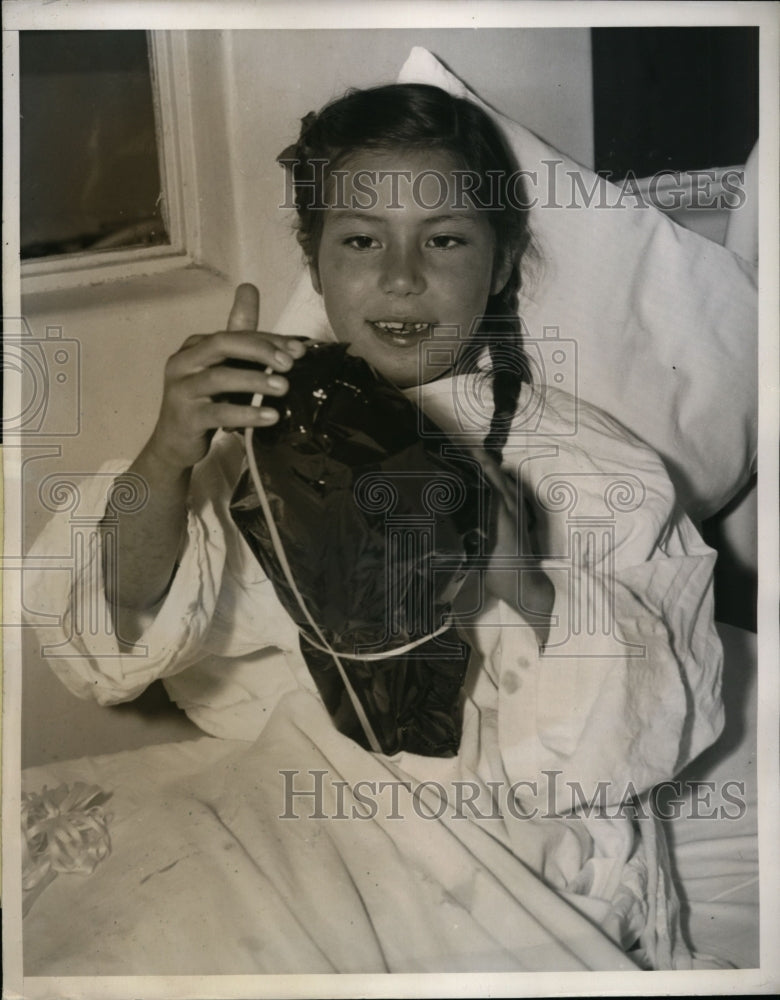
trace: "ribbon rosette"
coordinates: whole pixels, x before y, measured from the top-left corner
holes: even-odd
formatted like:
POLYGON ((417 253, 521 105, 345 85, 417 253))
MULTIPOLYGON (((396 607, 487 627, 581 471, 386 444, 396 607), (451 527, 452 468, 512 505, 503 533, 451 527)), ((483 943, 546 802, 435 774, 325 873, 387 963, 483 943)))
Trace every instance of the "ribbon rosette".
POLYGON ((77 781, 72 788, 64 784, 50 791, 46 786, 41 793, 23 793, 21 811, 23 866, 22 884, 25 891, 32 890, 44 880, 50 881, 58 872, 91 874, 95 868, 111 851, 108 821, 101 804, 108 798, 100 787, 77 781))

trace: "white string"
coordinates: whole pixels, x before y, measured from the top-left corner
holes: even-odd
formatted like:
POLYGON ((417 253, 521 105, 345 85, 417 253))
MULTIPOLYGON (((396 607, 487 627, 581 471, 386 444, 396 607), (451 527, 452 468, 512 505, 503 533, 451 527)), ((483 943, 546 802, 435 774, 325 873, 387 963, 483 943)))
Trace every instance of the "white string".
MULTIPOLYGON (((304 615, 323 645, 323 650, 330 654, 336 665, 354 709, 373 752, 382 754, 382 749, 362 706, 348 679, 342 663, 311 616, 297 587, 284 551, 283 545, 275 524, 255 459, 252 441, 254 429, 250 426, 244 430, 245 449, 250 473, 267 523, 272 543, 286 580, 304 615)), ((259 406, 263 398, 262 394, 255 394, 252 400, 252 406, 259 406)), ((271 374, 274 370, 269 366, 264 373, 271 374)))
MULTIPOLYGON (((434 632, 419 638, 399 647, 374 653, 358 654, 347 654, 342 652, 337 655, 343 659, 366 661, 377 661, 403 655, 420 645, 444 633, 451 627, 449 623, 445 623, 434 632)), ((301 630, 301 635, 315 648, 323 652, 331 652, 330 648, 321 646, 301 630)))

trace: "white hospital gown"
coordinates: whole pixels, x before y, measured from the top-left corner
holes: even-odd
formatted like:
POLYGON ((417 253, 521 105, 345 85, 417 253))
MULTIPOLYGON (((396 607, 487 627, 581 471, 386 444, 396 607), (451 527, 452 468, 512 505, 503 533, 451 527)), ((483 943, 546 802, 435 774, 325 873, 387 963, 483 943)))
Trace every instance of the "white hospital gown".
MULTIPOLYGON (((517 807, 501 828, 514 853, 626 948, 640 937, 643 960, 656 968, 685 964, 664 848, 653 821, 636 822, 616 807, 678 771, 719 735, 723 720, 720 692, 721 648, 714 629, 711 578, 715 558, 679 507, 660 458, 602 412, 557 390, 524 387, 517 416, 504 453, 504 467, 515 472, 536 511, 535 545, 555 589, 552 625, 546 648, 540 652, 534 632, 516 610, 499 601, 487 601, 463 634, 472 646, 460 754, 450 761, 399 753, 392 763, 418 780, 470 781, 483 790, 510 787, 517 807), (589 816, 584 804, 596 801, 612 816, 589 816)), ((108 704, 135 698, 151 681, 162 677, 169 694, 203 730, 216 736, 254 740, 285 694, 301 687, 316 692, 299 650, 297 631, 229 515, 229 500, 243 459, 241 438, 221 433, 192 476, 187 538, 172 586, 132 648, 112 636, 95 638, 75 624, 83 620, 78 601, 104 600, 101 554, 95 547, 72 587, 64 574, 33 573, 26 585, 30 606, 60 618, 60 653, 51 666, 74 693, 108 704)), ((421 386, 418 403, 447 434, 478 442, 491 402, 468 408, 478 376, 462 376, 421 386)), ((60 551, 69 527, 65 517, 48 525, 31 554, 60 551)), ((105 502, 106 478, 96 477, 92 502, 97 513, 105 502)))

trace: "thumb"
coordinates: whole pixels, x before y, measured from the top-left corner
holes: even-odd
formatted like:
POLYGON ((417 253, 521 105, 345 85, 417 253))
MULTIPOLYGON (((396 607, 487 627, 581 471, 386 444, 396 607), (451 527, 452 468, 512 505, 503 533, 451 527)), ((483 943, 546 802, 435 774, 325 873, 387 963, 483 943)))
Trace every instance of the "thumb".
POLYGON ((227 323, 227 331, 234 331, 249 330, 254 331, 258 328, 259 314, 259 291, 252 283, 242 283, 236 289, 234 300, 227 323))

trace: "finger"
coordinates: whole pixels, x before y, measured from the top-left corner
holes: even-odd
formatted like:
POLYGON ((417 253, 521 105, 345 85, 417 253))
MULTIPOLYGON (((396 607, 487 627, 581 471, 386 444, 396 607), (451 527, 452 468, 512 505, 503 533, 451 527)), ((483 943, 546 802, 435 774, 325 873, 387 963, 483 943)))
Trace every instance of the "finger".
POLYGON ((279 348, 292 356, 296 360, 301 358, 305 354, 307 349, 306 344, 302 341, 286 335, 274 334, 268 334, 269 338, 279 348))
POLYGON ((192 334, 182 344, 176 353, 176 354, 181 353, 201 342, 209 335, 207 334, 192 334))
POLYGON ((220 365, 204 369, 186 379, 190 394, 196 398, 212 397, 223 393, 234 393, 282 396, 289 390, 289 381, 281 375, 275 373, 269 374, 256 368, 240 368, 230 365, 220 365))
POLYGON ((227 323, 227 330, 231 331, 248 330, 254 331, 258 328, 259 314, 259 293, 257 287, 250 283, 242 283, 236 289, 234 300, 227 323))
POLYGON ((265 367, 269 366, 277 371, 288 371, 296 360, 290 352, 291 344, 281 344, 277 347, 277 341, 266 334, 246 331, 225 331, 213 334, 198 341, 170 358, 169 365, 172 369, 171 373, 179 376, 193 373, 210 366, 217 365, 233 359, 249 362, 254 362, 259 366, 265 367))
POLYGON ((277 422, 280 416, 278 411, 269 407, 258 407, 250 405, 239 405, 222 402, 212 404, 209 408, 207 416, 209 426, 220 427, 226 429, 235 429, 250 426, 269 426, 277 422))
POLYGON ((289 336, 270 332, 262 331, 261 335, 266 340, 271 343, 277 348, 286 353, 294 360, 301 358, 306 352, 306 346, 303 341, 289 336))

